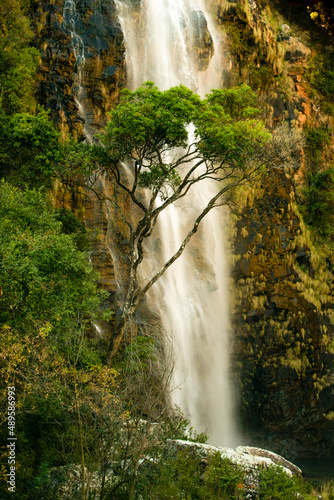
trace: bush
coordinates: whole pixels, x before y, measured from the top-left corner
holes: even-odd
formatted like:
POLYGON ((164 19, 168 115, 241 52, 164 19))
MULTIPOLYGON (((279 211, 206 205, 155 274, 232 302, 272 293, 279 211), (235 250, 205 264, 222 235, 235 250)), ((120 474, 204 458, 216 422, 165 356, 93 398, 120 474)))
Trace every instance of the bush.
POLYGON ((298 498, 302 497, 305 500, 312 498, 309 494, 311 489, 311 487, 300 478, 296 476, 291 477, 286 474, 281 467, 277 466, 278 467, 270 467, 261 471, 259 477, 259 495, 261 500, 284 500, 298 498))
POLYGON ((316 55, 310 60, 309 71, 309 79, 311 86, 317 90, 321 95, 327 98, 331 99, 334 92, 334 53, 330 52, 324 52, 316 55))
POLYGON ((49 119, 47 112, 41 111, 35 116, 24 113, 16 114, 9 119, 0 110, 0 163, 1 175, 14 185, 22 187, 26 186, 33 187, 39 187, 42 185, 50 186, 55 164, 60 161, 62 156, 61 147, 59 140, 59 133, 55 128, 49 119))
POLYGON ((243 472, 234 466, 231 461, 226 458, 221 457, 220 453, 217 452, 209 457, 208 464, 203 477, 204 479, 204 484, 200 489, 201 494, 200 498, 204 500, 219 499, 228 500, 234 498, 239 498, 237 488, 242 486, 243 472))
POLYGON ((89 249, 90 245, 90 239, 89 234, 83 223, 69 210, 63 207, 56 210, 55 213, 55 218, 62 223, 62 232, 65 234, 70 234, 77 247, 81 251, 85 251, 89 249))
POLYGON ((327 238, 332 238, 334 233, 334 167, 331 167, 321 172, 310 174, 308 178, 308 187, 306 187, 304 192, 305 198, 305 204, 303 212, 304 218, 306 222, 317 229, 320 235, 327 238))
POLYGON ((30 25, 30 20, 27 14, 27 6, 28 2, 24 0, 1 0, 0 7, 0 107, 8 116, 18 112, 33 112, 36 106, 34 95, 34 82, 40 62, 40 55, 37 49, 29 46, 30 42, 34 35, 30 25))
POLYGON ((316 128, 311 127, 305 130, 306 145, 308 149, 313 156, 320 152, 325 145, 329 145, 331 142, 331 129, 325 126, 321 126, 316 128))
POLYGON ((177 499, 206 500, 228 500, 240 498, 238 488, 242 486, 242 481, 243 473, 234 466, 228 459, 221 457, 219 452, 214 453, 206 460, 202 460, 197 451, 193 449, 187 450, 178 450, 176 454, 170 452, 159 459, 158 464, 152 464, 145 469, 142 469, 137 488, 137 494, 152 500, 167 500, 173 498, 177 499))

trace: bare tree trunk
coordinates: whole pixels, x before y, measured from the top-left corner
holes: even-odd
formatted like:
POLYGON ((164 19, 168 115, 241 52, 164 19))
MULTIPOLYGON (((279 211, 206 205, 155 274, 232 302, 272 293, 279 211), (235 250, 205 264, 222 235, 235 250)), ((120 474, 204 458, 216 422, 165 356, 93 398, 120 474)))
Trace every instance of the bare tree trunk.
POLYGON ((104 492, 106 476, 107 466, 107 459, 105 455, 102 459, 101 464, 102 479, 101 483, 101 487, 100 498, 99 500, 103 500, 104 496, 104 492))
POLYGON ((121 317, 121 319, 117 327, 109 345, 109 348, 107 353, 106 362, 107 367, 110 368, 112 360, 115 355, 118 351, 124 335, 130 315, 126 315, 121 317))
POLYGON ((86 500, 85 477, 85 462, 84 449, 82 431, 82 425, 80 411, 78 400, 77 386, 75 385, 76 404, 78 419, 78 423, 80 440, 81 458, 82 480, 82 489, 81 494, 82 500, 86 500))

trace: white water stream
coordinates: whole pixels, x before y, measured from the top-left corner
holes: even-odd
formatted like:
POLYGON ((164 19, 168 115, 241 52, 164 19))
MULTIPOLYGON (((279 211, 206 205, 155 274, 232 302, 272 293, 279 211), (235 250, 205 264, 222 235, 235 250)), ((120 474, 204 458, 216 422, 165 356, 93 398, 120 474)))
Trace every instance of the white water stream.
POLYGON ((71 34, 71 42, 76 62, 74 74, 74 84, 72 90, 78 109, 78 114, 84 121, 84 127, 83 131, 87 141, 92 144, 92 135, 87 125, 87 114, 85 105, 86 97, 86 92, 84 84, 84 69, 86 60, 84 43, 82 37, 78 34, 77 21, 77 17, 78 17, 74 0, 66 0, 64 4, 62 26, 71 34))
MULTIPOLYGON (((156 284, 150 295, 150 302, 159 313, 166 333, 172 336, 176 355, 176 363, 172 384, 172 402, 180 407, 198 432, 208 432, 210 443, 233 447, 236 443, 236 430, 234 421, 232 392, 229 380, 228 330, 229 332, 227 282, 228 274, 225 257, 223 227, 223 213, 215 208, 205 219, 200 233, 185 252, 156 284)), ((162 90, 182 83, 204 96, 210 90, 221 86, 219 66, 222 60, 220 53, 220 41, 213 24, 201 0, 144 0, 135 6, 130 0, 116 0, 117 8, 125 39, 128 80, 128 86, 133 89, 150 79, 162 90), (210 63, 205 70, 196 57, 198 46, 207 48, 207 55, 211 52, 210 63)), ((162 215, 156 236, 160 246, 163 263, 176 251, 199 211, 214 194, 215 186, 209 183, 202 183, 199 191, 194 191, 184 199, 181 206, 172 206, 162 215)), ((162 263, 155 254, 143 272, 159 270, 162 263)))

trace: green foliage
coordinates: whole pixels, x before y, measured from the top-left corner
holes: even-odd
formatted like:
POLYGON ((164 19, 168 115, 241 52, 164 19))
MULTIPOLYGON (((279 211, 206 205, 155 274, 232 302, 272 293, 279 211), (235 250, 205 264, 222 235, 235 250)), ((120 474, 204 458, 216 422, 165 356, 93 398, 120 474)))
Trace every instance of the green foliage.
MULTIPOLYGON (((48 481, 45 462, 49 467, 62 465, 70 462, 81 463, 83 456, 87 467, 97 469, 110 440, 114 443, 121 425, 121 416, 123 407, 116 395, 116 387, 117 371, 104 368, 82 335, 72 336, 72 351, 68 352, 61 344, 54 344, 49 328, 40 329, 33 336, 5 327, 1 327, 2 349, 0 358, 1 390, 0 418, 3 422, 6 411, 6 389, 8 385, 15 385, 16 389, 17 412, 20 416, 16 423, 15 434, 20 444, 20 452, 17 456, 16 468, 20 481, 20 498, 24 499, 39 498, 46 493, 48 481), (95 357, 94 364, 84 366, 84 350, 90 350, 95 357)), ((0 437, 6 439, 7 430, 5 425, 1 428, 0 437)), ((5 493, 1 488, 1 498, 7 498, 5 493)), ((54 498, 51 494, 48 498, 54 498)))
POLYGON ((256 96, 250 88, 244 84, 240 86, 229 89, 215 89, 207 96, 207 100, 211 108, 215 111, 220 111, 223 109, 227 115, 226 120, 236 122, 253 118, 260 113, 256 106, 256 96))
POLYGON ((62 223, 62 232, 65 234, 70 234, 77 247, 81 251, 87 251, 90 247, 90 243, 91 243, 89 235, 85 226, 71 211, 67 209, 62 207, 62 208, 55 210, 55 218, 62 223))
POLYGON ((321 485, 321 495, 323 500, 334 500, 334 480, 325 480, 321 485))
POLYGON ((305 202, 301 209, 305 222, 312 226, 317 233, 323 238, 331 240, 334 234, 334 167, 324 168, 324 148, 330 146, 332 135, 332 129, 323 125, 316 127, 310 127, 305 130, 306 147, 305 149, 308 161, 308 173, 306 177, 307 183, 303 191, 305 202))
POLYGON ((164 163, 161 165, 153 165, 148 172, 142 172, 140 176, 139 185, 142 187, 150 188, 159 187, 161 179, 164 177, 165 179, 165 185, 174 188, 181 184, 181 176, 176 172, 173 169, 170 165, 164 163))
POLYGON ((297 476, 290 477, 284 472, 281 467, 270 467, 261 471, 259 477, 260 482, 259 485, 259 493, 261 500, 284 500, 298 498, 302 495, 302 499, 307 500, 315 497, 309 495, 311 487, 297 476))
POLYGON ((319 167, 322 162, 322 155, 323 149, 326 145, 330 145, 331 139, 332 130, 324 125, 317 127, 310 127, 305 129, 306 148, 311 164, 311 170, 316 171, 319 167))
POLYGON ((186 126, 191 123, 198 114, 201 107, 200 97, 182 85, 163 92, 159 90, 152 82, 148 82, 133 92, 126 89, 122 91, 120 103, 116 109, 110 113, 110 117, 103 140, 111 156, 116 162, 135 156, 141 162, 146 155, 150 159, 153 151, 163 148, 185 147, 188 136, 186 126))
MULTIPOLYGON (((44 462, 54 467, 72 461, 80 464, 83 457, 89 467, 97 468, 101 456, 104 452, 101 443, 102 435, 106 444, 117 435, 114 423, 120 428, 119 420, 124 408, 115 395, 116 371, 102 367, 100 354, 86 333, 92 320, 101 317, 100 304, 105 294, 98 291, 96 283, 97 276, 88 262, 84 253, 78 250, 77 231, 81 231, 80 223, 68 214, 61 211, 58 215, 67 225, 58 220, 43 191, 31 190, 22 191, 2 181, 0 187, 0 324, 2 347, 0 357, 0 388, 1 394, 0 417, 3 423, 6 412, 6 389, 8 385, 16 385, 17 406, 20 416, 17 420, 16 435, 20 443, 20 452, 16 464, 20 482, 20 499, 39 498, 47 480, 44 462), (83 435, 82 426, 88 431, 83 435)), ((6 439, 7 428, 3 426, 0 432, 1 439, 6 439)), ((1 498, 7 498, 7 493, 1 489, 1 498)))
POLYGON ((148 468, 147 472, 144 471, 139 484, 138 493, 146 494, 148 498, 152 498, 152 500, 166 500, 171 498, 180 499, 200 499, 199 492, 201 481, 202 468, 200 458, 196 452, 179 450, 175 455, 173 454, 163 456, 160 463, 152 467, 148 468))
POLYGON ((137 371, 141 372, 148 367, 148 362, 156 360, 155 343, 154 339, 152 337, 144 336, 138 336, 125 348, 124 359, 122 364, 125 370, 131 372, 137 372, 137 371))
POLYGON ((332 49, 328 49, 324 47, 320 47, 317 45, 313 56, 310 58, 308 71, 306 73, 310 88, 310 94, 313 99, 315 98, 318 105, 320 105, 322 113, 330 116, 334 116, 333 98, 334 86, 334 72, 333 68, 334 60, 334 54, 332 49))
POLYGON ((334 117, 334 107, 332 103, 327 101, 323 101, 319 104, 321 105, 321 110, 324 114, 329 116, 334 117))
POLYGON ((75 182, 75 177, 82 176, 88 177, 100 167, 105 165, 108 157, 102 148, 96 145, 91 145, 84 143, 79 143, 73 140, 69 140, 62 144, 62 154, 61 161, 57 163, 55 175, 68 185, 75 182))
MULTIPOLYGON (((269 60, 268 44, 263 43, 262 39, 256 39, 253 29, 245 18, 245 14, 238 9, 238 19, 233 18, 224 22, 224 28, 226 32, 228 44, 228 49, 236 62, 239 70, 236 76, 238 82, 247 82, 254 91, 268 91, 269 87, 274 83, 274 76, 273 65, 269 60)), ((237 3, 237 8, 240 6, 237 3)))
POLYGON ((242 487, 243 472, 237 468, 226 458, 222 458, 219 452, 216 452, 209 457, 207 467, 204 474, 204 487, 201 488, 201 498, 209 500, 213 498, 228 500, 232 498, 238 498, 237 486, 242 487))
POLYGON ((330 100, 331 100, 334 92, 334 53, 331 51, 324 51, 317 54, 311 58, 309 66, 309 70, 307 74, 308 79, 312 87, 318 91, 321 95, 330 100))
POLYGON ((233 55, 242 61, 249 62, 249 59, 253 54, 256 47, 255 44, 253 32, 250 26, 244 22, 241 21, 237 22, 226 22, 226 33, 230 43, 230 47, 231 55, 233 55))
POLYGON ((160 500, 173 498, 177 499, 202 500, 222 499, 226 500, 242 498, 242 483, 243 473, 234 466, 228 459, 221 457, 219 452, 214 453, 203 461, 197 449, 188 449, 175 452, 170 451, 163 454, 157 462, 143 469, 139 477, 137 489, 138 498, 142 495, 153 500, 160 500))
POLYGON ((33 88, 36 74, 39 64, 39 52, 34 48, 31 47, 22 49, 19 53, 11 54, 13 53, 0 52, 0 107, 8 116, 20 112, 33 112, 36 106, 33 93, 33 88))
POLYGON ((61 223, 56 220, 53 209, 49 207, 42 193, 38 191, 20 191, 3 182, 0 186, 0 255, 2 272, 0 278, 1 295, 0 300, 0 323, 31 333, 49 325, 54 335, 68 335, 69 331, 84 327, 88 318, 93 317, 98 308, 100 301, 95 282, 96 276, 92 268, 88 263, 84 254, 78 251, 71 235, 62 233, 61 223))
POLYGON ((303 212, 304 217, 306 222, 315 228, 323 237, 332 238, 334 234, 334 167, 330 167, 327 169, 317 173, 313 173, 308 176, 308 186, 304 189, 305 201, 305 206, 303 212))
POLYGON ((0 170, 1 176, 6 178, 10 183, 20 186, 39 187, 42 185, 50 186, 56 162, 60 161, 62 157, 61 146, 59 142, 59 134, 54 127, 45 111, 41 111, 35 116, 24 113, 17 114, 9 119, 4 114, 0 114, 0 170))
POLYGON ((29 47, 29 43, 33 35, 27 15, 25 14, 26 2, 18 0, 1 0, 0 9, 0 108, 8 115, 19 112, 24 112, 33 111, 35 107, 35 103, 33 92, 34 78, 38 69, 39 59, 39 53, 36 49, 29 47))
POLYGON ((246 161, 258 147, 267 143, 271 137, 261 121, 254 119, 259 111, 255 108, 256 98, 250 88, 244 85, 231 89, 215 90, 203 100, 187 88, 181 85, 162 92, 150 81, 135 91, 123 90, 119 106, 111 113, 102 141, 106 148, 101 154, 103 168, 115 168, 119 161, 130 160, 134 163, 135 182, 145 187, 161 192, 164 198, 164 189, 169 186, 175 188, 181 184, 181 176, 177 169, 189 164, 191 160, 214 161, 235 165, 243 168, 246 161), (173 148, 186 146, 189 135, 188 124, 194 123, 194 133, 193 150, 169 164, 165 160, 166 156, 173 148))
POLYGON ((245 85, 240 85, 242 86, 230 89, 214 90, 207 97, 207 99, 204 103, 204 109, 196 123, 195 135, 199 138, 199 149, 205 158, 221 161, 238 165, 239 167, 244 168, 248 159, 250 158, 257 148, 264 145, 270 141, 271 135, 265 128, 262 122, 253 118, 259 113, 258 109, 254 107, 256 100, 256 96, 249 87, 245 85))
POLYGON ((255 90, 268 90, 269 86, 273 83, 273 72, 271 67, 267 66, 262 66, 258 67, 252 67, 249 72, 249 78, 251 87, 255 90))
POLYGON ((30 27, 30 23, 26 13, 28 1, 22 0, 2 0, 0 6, 0 31, 1 35, 0 40, 0 49, 8 52, 11 50, 19 50, 29 42, 34 35, 30 27))

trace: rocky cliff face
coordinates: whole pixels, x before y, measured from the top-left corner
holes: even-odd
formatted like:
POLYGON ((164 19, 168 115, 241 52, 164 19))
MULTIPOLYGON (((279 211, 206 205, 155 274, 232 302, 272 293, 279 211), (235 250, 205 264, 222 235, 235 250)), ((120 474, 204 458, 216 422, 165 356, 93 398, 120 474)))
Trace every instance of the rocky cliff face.
POLYGON ((74 2, 70 0, 43 0, 32 2, 32 9, 36 36, 34 44, 40 49, 42 62, 39 73, 36 89, 38 99, 51 113, 52 118, 62 131, 64 136, 71 135, 79 139, 83 138, 84 121, 92 133, 98 132, 105 123, 107 113, 118 99, 119 90, 125 86, 125 70, 123 36, 117 18, 114 0, 83 0, 74 2), (80 56, 85 60, 79 61, 77 52, 79 42, 83 44, 80 56), (80 106, 77 98, 81 91, 80 106))
MULTIPOLYGON (((234 309, 232 315, 234 368, 242 396, 240 402, 242 426, 246 431, 245 439, 278 451, 289 457, 331 455, 334 442, 334 335, 333 310, 334 306, 333 265, 331 255, 314 246, 311 234, 304 224, 297 208, 296 195, 303 187, 305 164, 302 151, 301 161, 282 170, 273 170, 248 192, 244 192, 238 217, 233 228, 231 239, 234 309)), ((306 125, 331 122, 331 118, 323 116, 315 102, 310 97, 310 88, 307 80, 308 60, 312 51, 296 36, 292 36, 290 28, 285 24, 274 31, 268 2, 240 2, 231 5, 225 2, 217 6, 218 17, 226 30, 227 60, 230 56, 230 69, 226 76, 227 83, 247 82, 259 90, 260 98, 267 106, 266 122, 272 127, 285 120, 291 127, 290 134, 306 125)))
MULTIPOLYGON (((329 255, 323 255, 315 248, 298 212, 295 193, 303 179, 303 161, 298 170, 274 171, 247 193, 243 192, 238 218, 231 229, 230 242, 233 255, 232 269, 234 306, 232 318, 234 334, 233 343, 234 374, 240 389, 241 421, 249 444, 260 444, 283 454, 288 457, 330 455, 334 447, 334 264, 329 255)), ((107 112, 117 100, 119 89, 125 85, 125 71, 123 37, 117 20, 113 0, 84 0, 75 2, 75 32, 84 42, 85 60, 81 69, 83 78, 78 82, 79 70, 71 33, 64 25, 64 0, 33 2, 36 42, 41 51, 42 63, 37 84, 38 99, 51 111, 51 116, 66 136, 70 133, 79 138, 83 138, 84 118, 91 131, 98 131, 105 122, 107 112), (81 110, 77 103, 78 83, 84 88, 81 110)), ((261 2, 261 10, 254 1, 229 2, 214 0, 212 7, 225 32, 225 57, 229 64, 224 72, 226 85, 246 81, 259 90, 262 101, 267 103, 266 121, 274 128, 283 118, 298 129, 310 120, 323 120, 308 92, 305 76, 310 49, 297 38, 290 35, 288 28, 276 30, 270 25, 270 12, 265 2, 261 2)), ((105 204, 90 196, 86 200, 84 217, 88 226, 101 228, 99 240, 91 255, 92 261, 101 274, 101 285, 110 292, 112 305, 117 285, 125 278, 121 275, 115 277, 110 249, 116 240, 123 249, 121 269, 126 267, 126 251, 121 218, 109 233, 111 212, 107 210, 105 204)), ((114 196, 112 186, 100 178, 98 189, 114 196)), ((208 39, 207 47, 202 47, 199 56, 205 59, 212 48, 208 39)))
MULTIPOLYGON (((62 132, 62 136, 83 140, 101 130, 106 122, 107 114, 118 100, 119 92, 125 85, 126 77, 123 36, 117 17, 114 0, 82 0, 78 1, 66 0, 44 0, 32 2, 32 13, 36 35, 34 43, 41 51, 41 64, 36 84, 37 99, 50 113, 52 119, 62 132)), ((56 205, 71 208, 84 221, 89 229, 98 228, 99 233, 90 256, 92 262, 100 275, 100 285, 109 292, 109 301, 106 307, 115 307, 115 281, 114 268, 109 246, 108 217, 105 203, 101 201, 89 190, 85 193, 79 189, 71 193, 65 187, 56 186, 56 205)), ((109 333, 114 325, 110 324, 95 325, 102 339, 109 333)), ((105 189, 105 182, 100 178, 96 187, 101 194, 105 189)))
POLYGON ((234 304, 233 319, 235 365, 241 385, 240 392, 243 396, 241 404, 243 425, 250 440, 257 443, 261 442, 271 449, 281 450, 289 457, 305 455, 327 455, 333 449, 334 383, 334 354, 331 344, 334 332, 333 323, 333 280, 331 260, 321 262, 307 237, 294 202, 294 193, 290 176, 280 172, 275 172, 263 182, 252 203, 243 210, 241 218, 236 222, 236 235, 233 242, 235 263, 232 268, 234 304))

